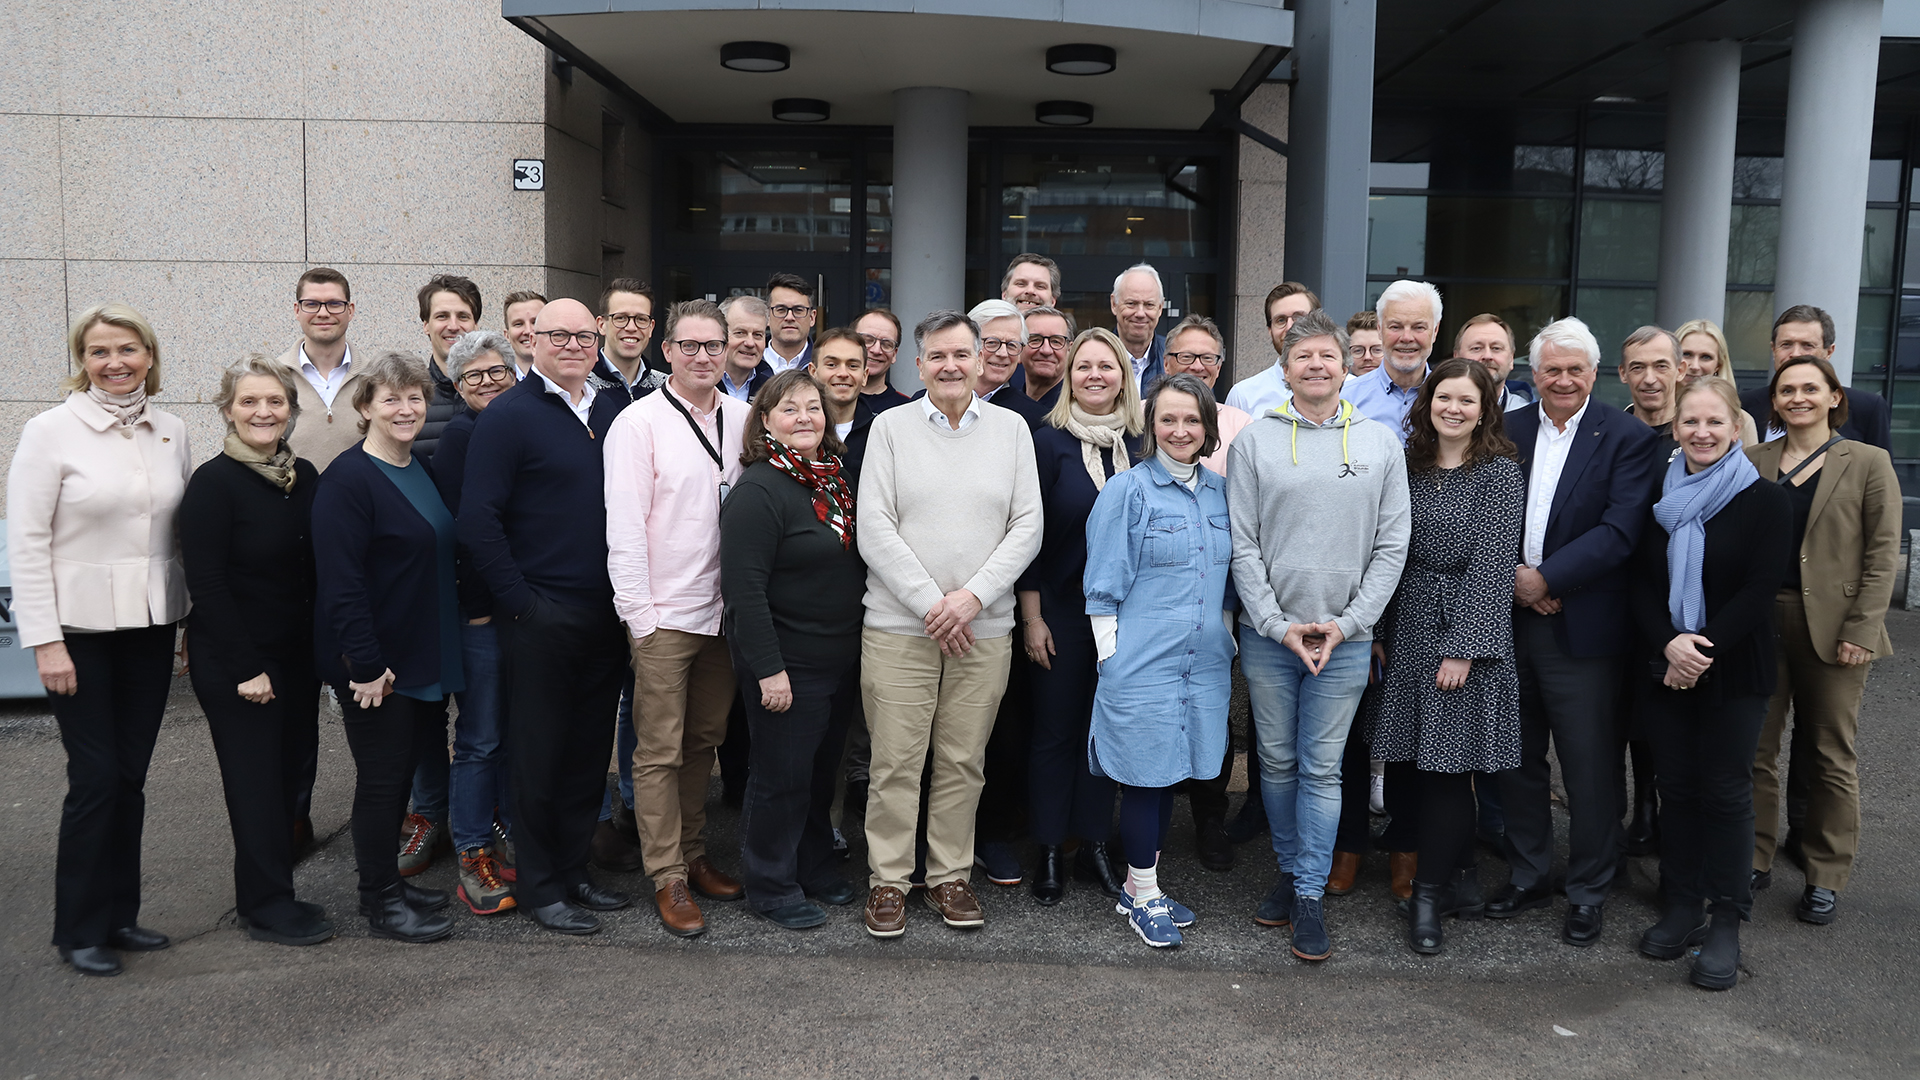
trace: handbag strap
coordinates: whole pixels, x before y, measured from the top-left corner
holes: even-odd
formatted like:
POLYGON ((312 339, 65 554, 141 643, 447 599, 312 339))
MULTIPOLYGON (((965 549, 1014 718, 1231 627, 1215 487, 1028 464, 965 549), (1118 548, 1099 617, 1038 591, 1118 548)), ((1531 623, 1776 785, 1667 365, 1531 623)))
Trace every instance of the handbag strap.
POLYGON ((1836 434, 1829 439, 1792 469, 1779 477, 1777 482, 1782 485, 1786 485, 1797 475, 1818 459, 1830 448, 1843 440, 1843 436, 1836 434))

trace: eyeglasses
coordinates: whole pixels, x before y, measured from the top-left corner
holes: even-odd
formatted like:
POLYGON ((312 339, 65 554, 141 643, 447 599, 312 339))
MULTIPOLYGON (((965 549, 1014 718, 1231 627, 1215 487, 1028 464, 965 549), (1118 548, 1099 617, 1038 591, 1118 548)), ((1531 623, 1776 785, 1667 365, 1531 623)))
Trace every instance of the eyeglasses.
POLYGON ((703 349, 710 356, 719 356, 726 347, 726 342, 722 340, 699 341, 695 340, 676 340, 670 343, 682 354, 689 357, 698 355, 703 349))
POLYGON ((1222 355, 1213 353, 1174 352, 1166 354, 1166 358, 1176 362, 1183 367, 1192 366, 1217 367, 1223 359, 1222 355))
POLYGON ((583 349, 597 349, 605 340, 604 335, 591 331, 569 332, 562 329, 543 332, 538 332, 539 336, 546 338, 556 349, 565 349, 572 343, 583 349))
POLYGON ((622 328, 633 327, 644 328, 652 325, 654 321, 652 316, 644 314, 628 314, 623 313, 601 316, 615 327, 622 328))
POLYGON ((781 318, 799 318, 815 310, 809 305, 772 305, 769 310, 775 316, 781 318))
POLYGON ((316 314, 324 308, 328 313, 337 315, 343 313, 350 305, 348 301, 340 300, 332 300, 324 301, 308 299, 296 301, 299 309, 308 314, 316 314))
POLYGON ((1028 337, 1026 345, 1036 351, 1045 348, 1060 351, 1066 349, 1070 343, 1069 338, 1063 335, 1033 335, 1028 337))
POLYGON ((987 353, 998 353, 1002 352, 1013 353, 1019 351, 1022 343, 1013 339, 1002 339, 990 337, 982 338, 982 350, 987 353))
POLYGON ((1385 345, 1350 345, 1349 354, 1355 358, 1383 358, 1385 354, 1385 345))
POLYGON ((511 380, 513 371, 503 364, 483 369, 463 371, 458 379, 464 386, 477 387, 488 381, 505 382, 511 380))
POLYGON ((878 346, 884 352, 892 353, 897 351, 900 343, 898 340, 879 337, 875 335, 862 334, 858 336, 864 347, 878 346))

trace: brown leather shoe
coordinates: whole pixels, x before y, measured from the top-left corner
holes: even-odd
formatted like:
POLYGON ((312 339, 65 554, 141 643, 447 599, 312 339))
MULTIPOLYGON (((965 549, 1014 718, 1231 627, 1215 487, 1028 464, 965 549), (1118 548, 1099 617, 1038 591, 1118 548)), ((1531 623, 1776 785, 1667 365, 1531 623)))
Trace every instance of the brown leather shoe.
POLYGON ((690 894, 684 881, 675 880, 656 892, 655 897, 664 927, 669 933, 682 937, 693 937, 704 933, 707 928, 700 910, 690 894))
POLYGON ((927 889, 923 895, 925 904, 938 912, 947 925, 958 928, 977 928, 984 924, 984 915, 976 895, 964 879, 942 883, 927 889))
POLYGON ((905 914, 905 896, 899 889, 887 886, 871 889, 864 913, 865 926, 870 935, 882 938, 898 937, 904 933, 906 919, 905 914))
POLYGON ((1389 852, 1389 863, 1392 893, 1397 899, 1407 900, 1411 898, 1413 879, 1417 871, 1417 852, 1389 852))
POLYGON ((1363 858, 1357 853, 1336 850, 1333 854, 1331 869, 1326 887, 1326 894, 1336 896, 1345 895, 1353 889, 1356 876, 1363 858))
POLYGON ((692 860, 688 867, 689 883, 693 890, 710 899, 728 901, 741 899, 744 895, 743 885, 720 871, 703 855, 692 860))

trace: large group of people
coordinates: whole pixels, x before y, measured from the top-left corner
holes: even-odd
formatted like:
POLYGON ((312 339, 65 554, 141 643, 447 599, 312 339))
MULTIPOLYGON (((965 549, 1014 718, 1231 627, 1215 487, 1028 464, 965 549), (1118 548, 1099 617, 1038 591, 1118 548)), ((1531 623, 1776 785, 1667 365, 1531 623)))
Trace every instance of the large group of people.
POLYGON ((589 935, 633 899, 589 872, 645 870, 667 933, 706 933, 702 903, 738 900, 777 926, 804 930, 862 899, 869 935, 902 936, 912 896, 951 928, 984 925, 974 874, 1053 906, 1074 886, 1098 889, 1149 947, 1178 946, 1197 920, 1158 874, 1177 793, 1190 797, 1201 865, 1231 870, 1234 839, 1267 838, 1278 874, 1252 915, 1308 962, 1334 954, 1325 899, 1351 891, 1367 851, 1383 848, 1415 953, 1443 952, 1445 919, 1511 918, 1554 902, 1551 743, 1571 811, 1562 940, 1593 945, 1626 854, 1659 852, 1662 914, 1638 944, 1713 989, 1736 982, 1740 927, 1783 852, 1806 869, 1800 919, 1832 922, 1861 833, 1855 738, 1869 663, 1884 656, 1901 505, 1883 401, 1840 384, 1827 314, 1795 306, 1778 317, 1771 379, 1743 397, 1714 323, 1636 329, 1619 348, 1627 410, 1594 399, 1602 347, 1576 317, 1538 328, 1520 381, 1513 328, 1491 312, 1461 322, 1449 357, 1434 358, 1443 298, 1430 283, 1400 280, 1343 323, 1294 281, 1274 287, 1264 307, 1275 360, 1217 396, 1226 343, 1212 320, 1192 313, 1161 333, 1167 297, 1151 265, 1130 267, 1111 286, 1112 328, 1076 329, 1053 261, 1027 252, 1008 266, 1000 297, 906 327, 884 308, 822 330, 808 281, 779 273, 762 295, 657 305, 645 282, 614 279, 597 304, 514 291, 494 331, 470 279, 436 274, 417 295, 427 352, 353 352, 351 285, 336 269, 311 268, 294 284, 299 343, 225 371, 215 401, 228 429, 220 453, 195 469, 184 424, 158 406, 161 343, 140 313, 103 303, 72 322, 64 402, 27 422, 10 468, 8 514, 16 619, 46 686, 68 756, 52 942, 80 973, 118 974, 121 954, 169 945, 138 921, 143 788, 178 652, 209 722, 233 832, 236 915, 254 939, 309 946, 335 934, 328 912, 295 896, 293 865, 309 843, 322 693, 336 702, 356 769, 351 828, 361 912, 374 936, 425 943, 453 933, 455 897, 478 917, 520 910, 551 932, 589 935), (742 805, 737 878, 707 846, 707 803, 716 760, 742 805), (1248 798, 1228 823, 1229 703, 1236 662, 1250 692, 1248 798), (865 816, 866 889, 841 870, 850 816, 865 816), (1491 841, 1513 872, 1492 897, 1480 886, 1476 841, 1491 841), (459 862, 452 894, 410 880, 449 849, 459 862), (1381 766, 1389 824, 1377 838, 1368 825, 1370 762, 1381 766), (892 385, 909 332, 919 394, 892 385))

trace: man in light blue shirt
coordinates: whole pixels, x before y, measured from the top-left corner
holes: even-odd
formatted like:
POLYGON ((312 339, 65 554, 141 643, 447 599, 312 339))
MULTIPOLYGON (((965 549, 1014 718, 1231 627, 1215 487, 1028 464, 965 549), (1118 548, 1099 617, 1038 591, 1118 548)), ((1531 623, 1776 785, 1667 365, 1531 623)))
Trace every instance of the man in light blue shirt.
POLYGON ((1348 382, 1341 395, 1365 416, 1386 425, 1404 446, 1407 436, 1404 422, 1428 374, 1428 363, 1442 315, 1442 301, 1439 291, 1429 283, 1402 279, 1391 283, 1382 293, 1375 308, 1386 351, 1385 360, 1379 368, 1348 382))
POLYGON ((1265 302, 1267 326, 1276 354, 1275 362, 1269 367, 1237 380, 1229 390, 1225 403, 1258 418, 1291 398, 1283 373, 1284 361, 1280 354, 1284 337, 1295 318, 1320 307, 1319 298, 1300 282, 1284 281, 1270 291, 1265 302))

